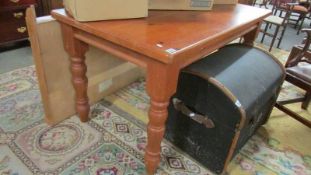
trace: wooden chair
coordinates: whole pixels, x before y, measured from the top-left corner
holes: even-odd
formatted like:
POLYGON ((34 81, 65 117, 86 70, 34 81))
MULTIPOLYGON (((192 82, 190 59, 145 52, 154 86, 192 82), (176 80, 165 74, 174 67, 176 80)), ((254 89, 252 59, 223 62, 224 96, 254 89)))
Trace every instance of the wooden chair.
MULTIPOLYGON (((264 23, 266 24, 264 30, 259 31, 263 33, 263 35, 261 40, 261 44, 264 40, 266 35, 272 37, 272 40, 270 44, 269 51, 271 51, 276 39, 278 39, 279 40, 277 46, 277 48, 279 48, 285 32, 290 14, 291 14, 291 6, 287 6, 285 16, 283 17, 281 16, 271 15, 268 17, 264 19, 264 23), (275 29, 273 33, 269 33, 268 30, 269 26, 273 26, 271 25, 275 26, 275 29), (280 36, 278 38, 278 34, 280 29, 282 29, 280 36)), ((283 3, 280 1, 276 1, 276 3, 283 3)))
POLYGON ((277 102, 275 106, 282 111, 299 121, 307 126, 311 128, 311 121, 304 118, 300 115, 296 113, 283 105, 298 102, 302 102, 302 109, 307 109, 310 103, 311 99, 311 50, 309 49, 311 42, 311 29, 303 29, 302 31, 307 32, 307 37, 303 45, 294 46, 291 51, 290 55, 285 65, 286 69, 286 76, 285 80, 298 87, 306 91, 306 95, 302 98, 288 100, 280 102, 277 102))
POLYGON ((307 4, 309 4, 309 0, 305 1, 307 2, 301 3, 299 2, 301 1, 296 1, 296 3, 289 3, 289 5, 293 5, 291 17, 289 19, 290 21, 294 21, 295 28, 297 28, 297 35, 299 34, 302 28, 304 22, 306 18, 308 18, 307 14, 308 16, 310 6, 307 4), (293 17, 295 18, 292 18, 293 17))
POLYGON ((294 23, 295 28, 297 28, 298 26, 297 32, 297 36, 300 32, 300 31, 302 28, 305 18, 308 18, 309 11, 310 7, 309 2, 311 0, 272 0, 271 3, 273 6, 272 10, 274 15, 277 15, 278 11, 280 17, 284 11, 287 11, 288 6, 292 6, 291 10, 292 8, 291 14, 289 18, 289 21, 293 21, 294 23))
POLYGON ((271 1, 269 0, 254 0, 253 2, 253 6, 258 5, 260 8, 263 7, 267 9, 268 9, 268 3, 271 1))

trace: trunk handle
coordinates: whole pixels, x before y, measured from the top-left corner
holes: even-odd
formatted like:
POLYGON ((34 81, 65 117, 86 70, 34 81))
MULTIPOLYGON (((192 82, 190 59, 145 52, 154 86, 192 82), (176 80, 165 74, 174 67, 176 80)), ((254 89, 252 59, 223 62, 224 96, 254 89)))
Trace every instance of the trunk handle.
POLYGON ((202 124, 207 128, 214 128, 215 126, 214 122, 206 115, 202 115, 195 112, 194 112, 185 105, 182 101, 177 98, 173 98, 173 104, 175 109, 180 112, 186 116, 187 116, 195 121, 200 124, 202 124))

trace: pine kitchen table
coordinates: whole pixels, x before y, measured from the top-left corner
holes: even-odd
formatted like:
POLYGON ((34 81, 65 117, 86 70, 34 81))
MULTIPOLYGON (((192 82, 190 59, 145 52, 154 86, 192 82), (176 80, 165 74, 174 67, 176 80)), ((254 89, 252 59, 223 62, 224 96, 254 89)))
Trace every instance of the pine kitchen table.
POLYGON ((143 67, 146 69, 146 86, 147 92, 150 97, 149 121, 147 130, 148 136, 147 145, 145 151, 145 161, 146 169, 148 174, 154 174, 160 161, 160 146, 165 130, 165 122, 168 115, 167 108, 169 104, 170 97, 175 93, 178 79, 179 71, 186 66, 198 60, 238 38, 242 36, 244 44, 253 44, 254 40, 257 36, 261 24, 263 19, 270 15, 271 11, 250 6, 240 4, 236 5, 214 5, 213 10, 209 11, 149 11, 149 16, 146 18, 122 20, 113 20, 93 22, 79 22, 67 15, 64 9, 53 10, 51 14, 61 25, 65 48, 70 56, 72 77, 76 95, 76 109, 81 121, 87 122, 90 109, 87 93, 87 83, 85 58, 85 54, 89 45, 91 45, 118 57, 143 67))

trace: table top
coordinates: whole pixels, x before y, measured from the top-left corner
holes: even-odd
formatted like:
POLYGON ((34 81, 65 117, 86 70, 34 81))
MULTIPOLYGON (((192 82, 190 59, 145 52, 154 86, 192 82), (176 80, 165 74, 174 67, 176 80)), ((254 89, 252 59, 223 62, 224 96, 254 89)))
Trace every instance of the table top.
POLYGON ((164 63, 169 63, 176 59, 187 56, 187 52, 199 47, 203 49, 217 44, 226 37, 229 38, 240 33, 257 24, 271 13, 272 11, 250 6, 238 4, 239 5, 214 5, 213 10, 209 11, 149 11, 149 16, 145 18, 122 20, 113 20, 93 22, 79 22, 68 16, 63 9, 53 10, 51 14, 55 18, 60 21, 103 39, 127 48, 139 53, 157 60, 164 63))

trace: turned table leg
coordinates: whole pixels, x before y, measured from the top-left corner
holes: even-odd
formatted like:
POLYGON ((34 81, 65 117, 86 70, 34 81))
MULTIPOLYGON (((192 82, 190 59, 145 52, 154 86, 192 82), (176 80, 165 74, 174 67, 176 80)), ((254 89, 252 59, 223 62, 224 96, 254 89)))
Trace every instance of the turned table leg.
POLYGON ((73 55, 75 56, 71 56, 71 63, 72 81, 76 94, 76 110, 79 116, 81 121, 84 122, 88 121, 88 116, 90 109, 87 93, 88 80, 86 76, 86 72, 87 68, 85 62, 85 57, 81 55, 73 55))
POLYGON ((147 145, 145 152, 145 162, 146 168, 148 175, 151 175, 155 173, 160 161, 161 143, 164 135, 165 129, 165 123, 168 116, 168 108, 170 97, 175 93, 177 84, 178 75, 178 71, 174 68, 169 68, 171 67, 166 65, 159 63, 148 65, 147 74, 147 92, 151 98, 150 102, 149 117, 149 121, 147 131, 148 138, 147 145))
POLYGON ((88 49, 88 45, 74 38, 74 32, 72 27, 63 24, 62 27, 64 42, 65 48, 68 53, 70 57, 71 64, 72 82, 73 86, 75 90, 75 107, 79 117, 82 122, 84 122, 88 121, 89 117, 88 117, 90 109, 90 107, 87 94, 88 80, 86 75, 87 67, 85 63, 85 54, 88 49))

